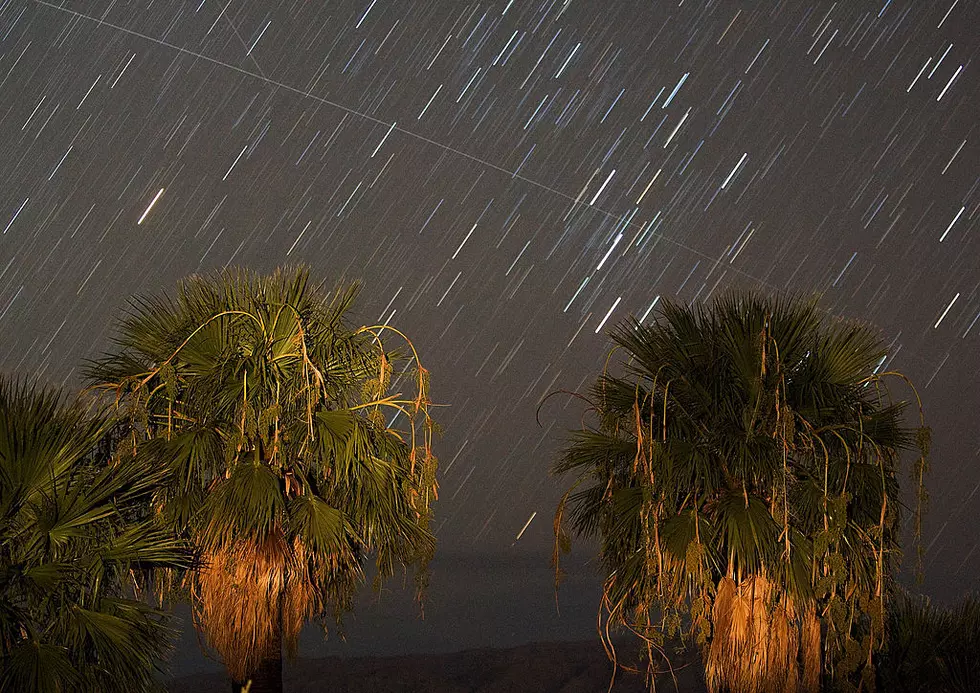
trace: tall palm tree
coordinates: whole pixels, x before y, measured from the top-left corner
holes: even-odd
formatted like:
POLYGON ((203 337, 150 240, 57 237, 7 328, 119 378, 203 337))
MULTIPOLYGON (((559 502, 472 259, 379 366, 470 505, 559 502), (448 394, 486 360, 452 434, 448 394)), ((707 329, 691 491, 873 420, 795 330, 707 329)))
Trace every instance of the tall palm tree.
MULTIPOLYGON (((601 564, 606 576, 600 618, 606 644, 608 629, 623 625, 644 639, 651 662, 667 636, 692 632, 703 651, 709 689, 736 693, 816 691, 824 675, 845 686, 874 680, 870 657, 884 638, 884 604, 898 557, 900 506, 896 473, 902 449, 928 446, 928 431, 905 426, 905 402, 893 401, 885 385, 886 348, 874 331, 861 324, 824 318, 814 301, 784 300, 734 293, 703 307, 665 303, 660 316, 648 326, 631 319, 611 332, 616 348, 624 354, 621 372, 600 374, 587 396, 595 420, 574 434, 553 472, 577 477, 557 508, 555 562, 568 545, 567 523, 575 534, 599 538, 601 564)), ((914 467, 920 486, 925 467, 924 456, 914 467)))
POLYGON ((147 571, 157 568, 180 569, 189 566, 191 553, 142 511, 144 500, 162 476, 135 463, 123 464, 111 459, 108 443, 112 421, 102 413, 93 413, 77 402, 70 402, 58 392, 26 382, 0 378, 0 690, 63 693, 90 691, 124 692, 149 690, 174 633, 166 624, 162 614, 146 603, 147 571))
POLYGON ((88 374, 95 385, 111 391, 131 424, 129 442, 152 467, 170 470, 172 482, 158 488, 153 505, 170 526, 186 535, 201 552, 201 566, 186 577, 197 626, 224 661, 236 688, 251 686, 250 691, 281 690, 281 643, 294 654, 300 628, 311 618, 322 623, 347 611, 364 577, 364 561, 373 554, 379 581, 391 575, 397 566, 416 567, 420 590, 424 586, 425 566, 434 552, 434 539, 428 528, 436 487, 427 375, 407 339, 408 354, 388 350, 383 337, 402 334, 387 326, 353 328, 346 323, 357 286, 327 291, 311 284, 306 268, 259 276, 239 269, 181 281, 176 296, 140 297, 120 323, 113 351, 90 367, 88 374), (393 380, 410 393, 392 392, 393 380))

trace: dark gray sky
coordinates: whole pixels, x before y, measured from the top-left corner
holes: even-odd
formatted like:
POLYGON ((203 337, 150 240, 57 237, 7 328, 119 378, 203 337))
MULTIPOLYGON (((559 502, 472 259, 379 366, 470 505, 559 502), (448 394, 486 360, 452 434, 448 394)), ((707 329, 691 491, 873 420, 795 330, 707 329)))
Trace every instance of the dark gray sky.
MULTIPOLYGON (((107 0, 55 3, 5 0, 0 12, 0 367, 74 384, 74 364, 103 350, 113 317, 131 294, 170 287, 185 274, 242 263, 261 271, 303 261, 331 283, 342 276, 364 280, 359 319, 392 322, 412 335, 430 369, 444 427, 438 532, 445 555, 471 554, 505 562, 514 550, 546 563, 559 485, 546 474, 565 429, 576 422, 579 404, 550 399, 537 426, 534 411, 545 392, 576 388, 600 368, 609 345, 603 329, 628 315, 647 316, 658 299, 700 300, 731 286, 822 292, 827 311, 880 324, 896 355, 891 362, 918 383, 935 436, 925 591, 945 599, 975 587, 980 565, 976 529, 980 516, 977 413, 980 409, 980 200, 977 68, 980 6, 975 0, 804 2, 564 0, 427 1, 107 0)), ((554 610, 550 598, 540 601, 542 620, 554 610)))

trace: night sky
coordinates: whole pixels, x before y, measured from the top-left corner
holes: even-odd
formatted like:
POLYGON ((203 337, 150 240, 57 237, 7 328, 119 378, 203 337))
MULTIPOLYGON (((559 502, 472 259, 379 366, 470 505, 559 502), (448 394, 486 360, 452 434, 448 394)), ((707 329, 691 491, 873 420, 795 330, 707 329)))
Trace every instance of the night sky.
MULTIPOLYGON (((439 442, 441 497, 436 509, 440 552, 485 557, 485 574, 494 575, 493 557, 534 556, 546 571, 559 484, 546 473, 566 430, 577 423, 582 403, 552 397, 534 417, 542 396, 557 388, 578 389, 601 368, 610 344, 604 330, 630 314, 649 319, 662 299, 703 300, 731 287, 760 287, 769 292, 820 292, 828 312, 878 324, 895 357, 880 366, 905 371, 918 385, 934 435, 924 592, 945 600, 976 587, 980 514, 980 149, 978 67, 980 3, 975 0, 782 1, 464 0, 96 0, 81 2, 0 1, 0 368, 75 387, 80 360, 100 354, 129 295, 171 288, 180 276, 239 264, 265 272, 285 263, 306 263, 331 285, 341 277, 363 280, 358 322, 391 322, 411 335, 429 369, 445 435, 439 442)), ((547 595, 540 612, 555 611, 547 595)))

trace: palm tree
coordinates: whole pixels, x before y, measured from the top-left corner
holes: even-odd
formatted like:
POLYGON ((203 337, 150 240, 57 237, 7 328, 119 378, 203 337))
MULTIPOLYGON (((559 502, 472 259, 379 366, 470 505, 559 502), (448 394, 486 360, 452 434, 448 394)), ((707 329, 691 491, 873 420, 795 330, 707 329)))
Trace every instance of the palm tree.
POLYGON ((908 594, 903 590, 899 590, 888 607, 887 638, 878 666, 878 690, 900 693, 967 693, 980 690, 980 661, 976 655, 980 650, 980 601, 969 595, 951 608, 944 608, 933 605, 927 598, 908 594))
POLYGON ((108 443, 112 422, 107 416, 65 399, 59 392, 21 381, 0 378, 0 690, 68 693, 87 691, 127 692, 153 689, 162 658, 173 636, 161 613, 144 602, 147 571, 158 568, 182 569, 190 564, 191 552, 139 510, 161 476, 134 462, 124 465, 110 458, 108 443))
POLYGON ((308 270, 300 269, 263 276, 236 270, 181 281, 176 296, 139 297, 121 323, 113 351, 88 369, 92 383, 113 393, 130 424, 129 443, 152 467, 169 470, 171 481, 156 492, 153 506, 169 525, 192 541, 202 556, 201 566, 186 577, 197 626, 225 663, 236 689, 250 686, 251 692, 281 690, 282 642, 293 655, 302 625, 312 618, 324 625, 331 614, 339 621, 364 579, 364 561, 373 554, 379 581, 393 574, 396 566, 415 567, 420 591, 425 581, 425 566, 434 552, 434 539, 428 528, 436 492, 436 461, 431 451, 433 423, 428 413, 428 376, 407 339, 410 356, 386 348, 383 337, 402 334, 387 326, 352 328, 345 322, 356 294, 356 285, 327 291, 310 283, 308 270), (392 378, 411 393, 392 392, 392 378))
MULTIPOLYGON (((843 687, 873 680, 871 657, 884 638, 884 604, 897 562, 900 510, 896 472, 902 449, 928 446, 928 430, 906 427, 903 402, 893 401, 885 385, 886 349, 876 334, 865 325, 824 318, 814 301, 773 299, 751 294, 731 294, 702 307, 665 303, 660 316, 648 326, 631 319, 611 332, 616 346, 625 356, 620 374, 602 372, 586 397, 595 421, 574 434, 553 472, 577 477, 557 508, 555 563, 569 541, 566 525, 577 535, 599 538, 601 565, 606 577, 600 614, 604 644, 610 628, 625 626, 644 640, 650 663, 666 637, 692 633, 702 649, 709 689, 739 693, 817 690, 824 675, 843 687)), ((925 469, 924 456, 913 469, 920 486, 925 469)))

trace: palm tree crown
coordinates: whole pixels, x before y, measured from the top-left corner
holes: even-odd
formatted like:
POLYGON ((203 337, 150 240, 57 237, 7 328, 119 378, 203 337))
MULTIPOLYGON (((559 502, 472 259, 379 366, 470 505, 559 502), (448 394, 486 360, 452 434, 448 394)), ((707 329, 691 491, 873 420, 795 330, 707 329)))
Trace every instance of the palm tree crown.
POLYGON ((391 575, 397 565, 424 567, 435 548, 428 526, 436 488, 427 374, 415 357, 388 350, 381 338, 395 331, 386 326, 352 329, 345 321, 356 294, 354 285, 328 292, 310 284, 308 271, 301 269, 260 276, 238 270, 181 282, 177 295, 138 299, 120 325, 114 351, 89 369, 93 382, 114 392, 131 423, 130 444, 156 467, 169 469, 171 482, 157 490, 155 507, 175 529, 186 532, 202 553, 202 565, 188 579, 199 626, 238 682, 251 678, 266 660, 278 660, 281 637, 293 649, 304 621, 346 611, 363 579, 363 560, 373 553, 380 579, 391 575), (410 389, 409 396, 391 392, 393 381, 410 389))
POLYGON ((85 691, 127 692, 149 690, 173 635, 160 614, 141 599, 151 568, 181 569, 190 565, 191 552, 143 512, 144 501, 162 476, 135 462, 124 465, 110 458, 108 438, 113 422, 102 413, 92 413, 78 402, 68 402, 59 392, 21 381, 0 378, 0 689, 14 691, 80 692, 85 691))
MULTIPOLYGON (((876 334, 864 325, 823 318, 814 302, 772 299, 749 294, 732 294, 703 307, 667 303, 651 326, 631 320, 614 329, 612 339, 625 356, 621 374, 602 373, 587 395, 596 421, 574 435, 553 471, 578 475, 556 514, 557 550, 567 546, 566 523, 579 535, 600 537, 605 586, 602 605, 607 626, 626 625, 646 640, 649 654, 663 643, 663 637, 691 629, 704 649, 708 684, 712 690, 753 691, 816 690, 822 671, 844 682, 871 678, 870 655, 883 639, 883 604, 898 557, 899 504, 896 471, 900 451, 928 438, 903 424, 904 403, 893 401, 883 383, 886 349, 876 334)), ((923 460, 915 468, 921 482, 923 460)))

